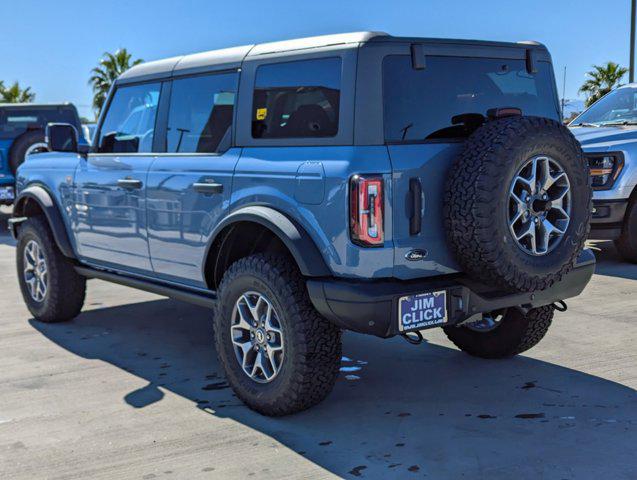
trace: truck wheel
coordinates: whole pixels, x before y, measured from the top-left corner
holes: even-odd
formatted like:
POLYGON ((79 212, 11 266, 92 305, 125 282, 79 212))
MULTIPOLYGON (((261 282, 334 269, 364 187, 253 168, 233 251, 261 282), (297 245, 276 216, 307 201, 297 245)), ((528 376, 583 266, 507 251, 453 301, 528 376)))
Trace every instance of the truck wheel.
POLYGON ((238 397, 253 410, 268 416, 279 416, 298 412, 321 402, 331 391, 338 374, 341 356, 341 331, 318 314, 311 303, 302 276, 293 262, 282 256, 257 254, 239 260, 230 266, 224 275, 218 290, 218 300, 214 320, 215 342, 220 362, 225 370, 228 381, 238 397))
POLYGON ((515 291, 533 291, 548 288, 570 271, 586 240, 592 208, 592 192, 587 164, 579 144, 567 128, 556 121, 543 118, 518 116, 487 122, 472 134, 451 170, 446 186, 444 214, 446 231, 449 242, 462 269, 477 280, 515 291))
POLYGON ((626 214, 620 237, 615 242, 616 247, 623 258, 628 261, 637 263, 637 200, 633 199, 630 203, 626 214))
POLYGON ((533 347, 545 336, 552 321, 554 308, 549 305, 530 310, 526 315, 515 308, 489 314, 484 314, 481 320, 454 326, 445 327, 444 330, 448 338, 461 350, 473 356, 490 359, 503 358, 519 354, 533 347))
POLYGON ((43 130, 34 130, 32 131, 27 131, 15 139, 9 153, 9 162, 11 170, 15 174, 19 165, 21 165, 29 154, 48 151, 48 146, 45 141, 45 136, 43 130))
POLYGON ((36 320, 49 323, 60 322, 72 319, 79 314, 84 302, 86 287, 86 279, 77 274, 70 260, 63 256, 55 243, 46 221, 42 218, 36 216, 28 219, 19 227, 16 253, 17 272, 21 292, 27 307, 36 320))

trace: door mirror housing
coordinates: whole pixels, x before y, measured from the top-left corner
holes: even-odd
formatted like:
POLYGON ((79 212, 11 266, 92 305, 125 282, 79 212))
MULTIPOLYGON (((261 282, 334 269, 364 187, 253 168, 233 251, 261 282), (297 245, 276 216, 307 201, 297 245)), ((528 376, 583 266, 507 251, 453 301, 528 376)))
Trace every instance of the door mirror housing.
POLYGON ((46 128, 45 139, 50 151, 61 152, 68 152, 81 153, 79 149, 78 134, 77 130, 73 125, 65 123, 49 123, 46 128))

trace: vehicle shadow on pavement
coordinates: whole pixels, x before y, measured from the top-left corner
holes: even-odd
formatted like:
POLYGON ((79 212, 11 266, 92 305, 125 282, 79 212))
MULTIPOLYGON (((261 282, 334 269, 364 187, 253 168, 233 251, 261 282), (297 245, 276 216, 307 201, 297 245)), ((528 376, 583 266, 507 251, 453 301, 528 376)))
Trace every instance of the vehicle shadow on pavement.
POLYGON ((635 280, 637 280, 637 264, 628 262, 621 258, 612 241, 606 242, 594 242, 594 251, 597 261, 595 273, 600 275, 611 276, 635 280))
MULTIPOLYGON (((154 301, 86 311, 73 322, 54 325, 31 321, 31 325, 56 344, 81 357, 105 361, 147 381, 146 387, 128 393, 124 399, 131 407, 142 408, 162 400, 166 390, 191 400, 201 411, 219 417, 228 418, 262 432, 330 472, 343 477, 386 478, 460 478, 630 478, 636 472, 634 447, 637 443, 637 394, 633 389, 608 380, 524 356, 502 361, 477 360, 448 347, 428 343, 414 348, 399 338, 387 340, 345 333, 341 376, 328 400, 312 409, 290 417, 268 418, 252 412, 234 397, 225 380, 214 353, 209 310, 171 300, 154 301)), ((216 462, 213 450, 209 462, 216 462)))

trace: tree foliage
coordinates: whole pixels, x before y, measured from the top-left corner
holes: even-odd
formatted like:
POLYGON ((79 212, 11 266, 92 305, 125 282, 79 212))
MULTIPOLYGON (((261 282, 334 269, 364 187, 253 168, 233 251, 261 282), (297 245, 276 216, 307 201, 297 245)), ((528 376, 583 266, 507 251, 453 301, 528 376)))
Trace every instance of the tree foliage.
POLYGON ((22 88, 17 81, 7 88, 4 83, 4 82, 0 81, 0 103, 27 103, 32 102, 35 98, 35 93, 32 92, 30 87, 22 88))
POLYGON ((585 94, 587 98, 585 104, 588 107, 615 88, 621 86, 620 82, 622 78, 628 70, 616 63, 612 62, 608 62, 603 65, 593 65, 593 70, 586 73, 588 78, 578 91, 585 94))
POLYGON ((143 60, 139 59, 132 61, 132 56, 125 48, 121 48, 114 53, 105 52, 99 63, 98 67, 92 69, 89 83, 92 87, 94 92, 93 103, 93 107, 98 115, 104 103, 109 90, 118 76, 130 68, 143 62, 143 60))

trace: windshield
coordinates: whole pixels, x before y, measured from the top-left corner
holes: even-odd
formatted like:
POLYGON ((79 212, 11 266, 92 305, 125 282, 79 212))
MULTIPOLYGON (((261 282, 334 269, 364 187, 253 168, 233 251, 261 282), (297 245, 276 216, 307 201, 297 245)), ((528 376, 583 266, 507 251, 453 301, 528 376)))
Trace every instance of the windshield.
POLYGON ((576 126, 581 124, 599 126, 613 124, 637 124, 637 88, 630 87, 617 89, 611 92, 595 103, 587 110, 573 120, 570 125, 576 126))
POLYGON ((490 109, 509 107, 520 109, 523 114, 559 119, 559 112, 554 87, 554 81, 550 62, 537 62, 537 74, 528 74, 524 60, 435 56, 427 56, 426 68, 418 70, 412 68, 410 56, 404 55, 389 55, 383 62, 384 125, 386 142, 394 142, 465 137, 483 123, 490 109))

